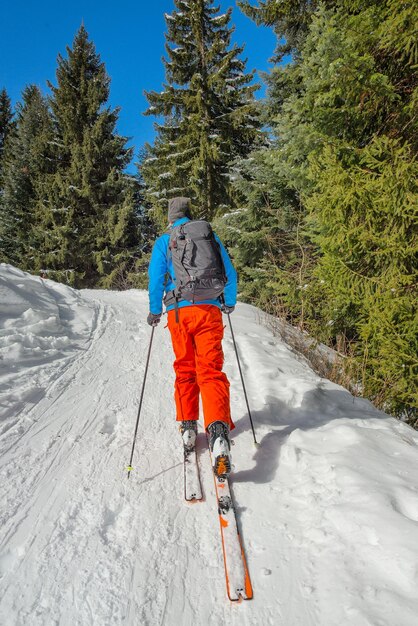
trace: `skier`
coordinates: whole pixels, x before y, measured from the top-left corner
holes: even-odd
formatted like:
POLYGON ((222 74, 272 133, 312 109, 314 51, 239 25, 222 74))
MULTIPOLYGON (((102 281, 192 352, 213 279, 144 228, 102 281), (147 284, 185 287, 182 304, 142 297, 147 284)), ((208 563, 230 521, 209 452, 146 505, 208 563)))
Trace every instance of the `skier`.
MULTIPOLYGON (((226 375, 222 370, 224 357, 222 347, 223 332, 224 328, 221 311, 229 315, 235 309, 237 289, 237 274, 227 253, 219 238, 214 234, 215 245, 225 279, 223 296, 194 302, 182 297, 177 288, 173 264, 172 249, 177 246, 173 235, 183 225, 191 222, 190 198, 177 197, 170 200, 168 211, 169 231, 158 238, 153 248, 148 272, 150 310, 147 320, 149 325, 156 326, 161 320, 163 298, 166 307, 174 354, 176 419, 180 422, 180 429, 185 449, 194 450, 199 412, 199 392, 202 399, 205 428, 208 434, 214 472, 218 476, 227 476, 231 469, 229 430, 234 428, 230 411, 229 382, 226 375)), ((193 245, 197 246, 204 237, 198 237, 193 245)), ((209 226, 205 221, 192 223, 209 226)), ((179 239, 186 239, 180 235, 179 239)))

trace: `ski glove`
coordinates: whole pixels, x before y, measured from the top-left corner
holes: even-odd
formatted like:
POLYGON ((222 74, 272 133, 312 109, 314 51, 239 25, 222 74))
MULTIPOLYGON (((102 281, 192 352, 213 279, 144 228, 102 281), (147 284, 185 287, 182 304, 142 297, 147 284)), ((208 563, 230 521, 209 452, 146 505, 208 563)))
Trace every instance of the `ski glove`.
POLYGON ((160 321, 162 313, 158 314, 149 313, 147 318, 147 322, 150 326, 154 327, 157 326, 160 321))
POLYGON ((235 306, 227 306, 226 304, 222 304, 221 307, 222 312, 229 315, 229 314, 233 312, 235 308, 235 306))

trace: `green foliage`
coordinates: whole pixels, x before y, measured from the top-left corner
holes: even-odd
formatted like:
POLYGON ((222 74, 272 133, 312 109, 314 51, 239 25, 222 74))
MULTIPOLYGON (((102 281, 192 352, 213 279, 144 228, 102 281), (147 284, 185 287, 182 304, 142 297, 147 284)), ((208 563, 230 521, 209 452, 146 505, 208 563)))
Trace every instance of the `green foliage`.
POLYGON ((42 197, 38 205, 37 235, 38 249, 35 268, 47 270, 50 276, 77 286, 110 286, 130 260, 131 248, 138 244, 138 227, 134 197, 135 187, 122 170, 131 158, 132 150, 125 147, 126 139, 115 132, 118 110, 111 111, 106 105, 109 94, 109 77, 83 25, 76 36, 72 48, 67 48, 68 58, 58 57, 57 86, 50 85, 52 92, 51 104, 56 134, 56 170, 45 180, 42 197))
POLYGON ((34 255, 36 255, 36 235, 35 230, 37 206, 42 190, 43 181, 46 175, 53 170, 53 153, 51 146, 54 137, 52 123, 47 103, 37 86, 27 86, 22 95, 23 102, 17 106, 17 111, 14 132, 10 133, 5 141, 3 160, 3 192, 0 203, 0 248, 2 259, 28 270, 34 270, 34 255))
POLYGON ((241 264, 242 296, 269 310, 274 309, 287 319, 308 330, 315 337, 332 345, 341 345, 341 338, 350 345, 349 368, 365 393, 380 406, 399 415, 412 415, 417 409, 417 208, 416 172, 418 103, 416 46, 417 4, 409 0, 310 2, 259 2, 256 8, 242 2, 258 23, 272 23, 279 38, 279 51, 292 50, 292 63, 276 66, 268 77, 270 126, 275 139, 249 177, 241 163, 236 166, 245 175, 236 179, 243 206, 232 238, 241 264), (280 191, 272 203, 272 190, 280 191), (277 224, 286 225, 282 232, 277 224), (282 245, 284 232, 287 246, 282 245), (273 206, 275 213, 265 209, 273 206))
POLYGON ((275 61, 279 64, 285 55, 292 54, 294 57, 298 55, 308 32, 312 17, 319 5, 332 6, 336 4, 335 0, 292 0, 259 0, 256 6, 249 0, 239 0, 238 5, 246 15, 250 17, 259 25, 273 26, 278 40, 275 61))
POLYGON ((359 339, 356 350, 364 367, 364 390, 381 406, 389 407, 396 412, 411 406, 418 408, 418 314, 417 310, 418 246, 418 164, 408 145, 401 145, 398 140, 380 137, 361 149, 345 151, 327 147, 319 158, 312 163, 312 174, 316 181, 316 191, 307 202, 316 234, 314 238, 323 252, 314 274, 324 281, 327 296, 326 300, 330 322, 339 326, 346 321, 347 311, 356 310, 353 326, 359 339))
POLYGON ((5 252, 4 235, 4 215, 2 205, 4 190, 4 149, 7 137, 14 132, 15 125, 13 119, 13 113, 10 99, 4 87, 0 92, 0 259, 4 257, 5 252))
MULTIPOLYGON (((13 119, 13 113, 11 105, 11 101, 4 87, 0 92, 0 169, 3 156, 5 142, 8 135, 14 128, 13 119)), ((1 181, 1 173, 0 175, 0 183, 1 181)))
POLYGON ((297 217, 295 213, 297 198, 293 190, 286 186, 286 182, 276 169, 272 150, 266 149, 253 153, 247 159, 239 161, 234 171, 235 187, 239 196, 245 200, 244 206, 218 219, 216 225, 223 238, 231 247, 241 280, 240 285, 243 296, 252 301, 262 302, 266 306, 271 299, 270 280, 272 276, 272 264, 282 264, 291 252, 292 245, 291 241, 293 232, 297 227, 297 217))
POLYGON ((327 293, 322 305, 323 316, 332 326, 335 338, 341 333, 354 342, 354 350, 363 366, 363 389, 380 406, 400 413, 410 407, 417 407, 416 368, 417 331, 416 322, 416 244, 417 204, 416 173, 416 110, 411 106, 416 90, 416 73, 387 48, 394 24, 388 8, 395 9, 391 1, 386 7, 380 4, 350 15, 320 9, 314 17, 302 54, 300 68, 304 89, 293 102, 284 106, 283 126, 297 113, 300 122, 289 135, 291 144, 302 145, 304 140, 306 159, 302 169, 309 182, 301 187, 309 213, 308 224, 312 239, 321 253, 315 275, 324 281, 327 293))
POLYGON ((260 126, 253 96, 257 86, 251 84, 253 73, 245 74, 245 61, 240 58, 244 48, 230 44, 233 29, 229 26, 231 11, 218 16, 219 7, 213 7, 213 0, 192 0, 187 3, 180 0, 175 0, 176 11, 166 17, 167 26, 165 67, 167 81, 161 93, 151 92, 146 94, 150 105, 147 114, 163 117, 163 123, 156 123, 157 137, 153 145, 146 146, 146 153, 141 165, 141 171, 147 187, 145 196, 153 208, 155 220, 162 226, 166 223, 167 198, 180 195, 191 196, 195 215, 210 218, 233 205, 230 176, 231 162, 238 156, 245 156, 261 138, 260 126))
MULTIPOLYGON (((131 158, 132 150, 125 147, 126 140, 115 131, 119 109, 113 111, 107 106, 110 79, 83 25, 74 39, 72 48, 67 48, 67 57, 58 56, 57 86, 51 85, 52 97, 46 102, 37 87, 27 87, 23 93, 23 103, 18 105, 15 129, 6 138, 4 150, 4 187, 0 202, 0 249, 3 259, 29 271, 45 273, 51 278, 77 286, 97 286, 121 288, 132 284, 137 266, 145 248, 148 225, 143 206, 143 186, 138 178, 126 175, 123 170, 131 158)), ((3 91, 0 95, 1 138, 6 135, 7 125, 11 123, 10 103, 3 91)))
POLYGON ((414 68, 418 63, 418 12, 415 0, 389 0, 385 5, 385 9, 384 20, 382 21, 379 33, 380 37, 379 39, 380 47, 390 54, 395 53, 398 58, 404 63, 404 68, 410 67, 414 68))

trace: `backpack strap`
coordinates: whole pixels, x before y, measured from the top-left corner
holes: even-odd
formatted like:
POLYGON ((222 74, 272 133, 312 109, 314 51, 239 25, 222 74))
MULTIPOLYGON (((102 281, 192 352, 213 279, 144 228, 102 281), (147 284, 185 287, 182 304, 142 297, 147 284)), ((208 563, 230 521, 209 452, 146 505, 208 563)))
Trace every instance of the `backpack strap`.
POLYGON ((179 298, 175 297, 175 315, 176 323, 179 323, 179 312, 178 299, 179 298))
MULTIPOLYGON (((175 315, 176 323, 179 323, 179 316, 178 297, 175 292, 175 289, 173 289, 166 293, 164 300, 165 306, 169 306, 173 301, 175 309, 175 315)), ((167 266, 171 260, 172 262, 172 251, 170 245, 170 239, 167 249, 167 266)), ((174 282, 173 277, 168 270, 165 276, 165 288, 170 280, 174 282)), ((181 226, 177 227, 179 231, 183 227, 181 226)))

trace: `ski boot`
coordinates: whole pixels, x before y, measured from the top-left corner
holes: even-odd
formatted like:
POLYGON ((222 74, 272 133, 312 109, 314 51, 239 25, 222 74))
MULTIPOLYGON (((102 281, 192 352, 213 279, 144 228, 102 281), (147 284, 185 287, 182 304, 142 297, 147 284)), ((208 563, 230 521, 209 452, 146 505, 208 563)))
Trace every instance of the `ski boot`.
POLYGON ((181 422, 180 431, 182 438, 183 442, 184 450, 188 452, 192 451, 195 448, 197 432, 197 420, 185 420, 181 422))
POLYGON ((229 436, 229 427, 225 422, 219 421, 215 421, 208 426, 209 441, 209 445, 211 453, 213 466, 213 470, 216 476, 225 478, 231 473, 231 459, 230 450, 231 446, 229 436))

